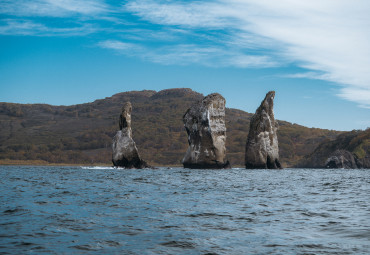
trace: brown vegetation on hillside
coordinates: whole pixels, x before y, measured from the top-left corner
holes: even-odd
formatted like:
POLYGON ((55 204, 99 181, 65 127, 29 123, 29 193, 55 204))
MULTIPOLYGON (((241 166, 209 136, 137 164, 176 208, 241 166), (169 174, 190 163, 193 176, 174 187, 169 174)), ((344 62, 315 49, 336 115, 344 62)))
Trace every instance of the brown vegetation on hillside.
MULTIPOLYGON (((133 91, 116 94, 110 97, 89 103, 69 106, 55 106, 40 104, 24 104, 0 103, 0 160, 41 160, 53 163, 86 163, 90 164, 111 162, 111 145, 113 136, 118 129, 118 120, 122 105, 127 101, 131 102, 133 107, 132 120, 133 137, 143 158, 151 165, 179 165, 188 145, 182 119, 183 114, 193 103, 203 98, 203 95, 188 89, 170 89, 157 92, 153 91, 133 91)), ((319 143, 326 139, 334 139, 340 132, 328 130, 309 128, 279 120, 280 127, 278 133, 281 161, 284 167, 295 165, 302 157, 311 153, 319 143)), ((233 166, 244 166, 244 155, 250 120, 252 114, 236 109, 226 109, 227 140, 226 144, 228 157, 233 166)))
POLYGON ((337 150, 345 150, 353 154, 357 162, 360 167, 369 167, 370 163, 370 128, 363 131, 359 130, 355 130, 338 135, 336 139, 332 140, 326 139, 321 143, 317 147, 313 152, 305 156, 297 165, 297 167, 320 168, 324 166, 328 158, 337 150))

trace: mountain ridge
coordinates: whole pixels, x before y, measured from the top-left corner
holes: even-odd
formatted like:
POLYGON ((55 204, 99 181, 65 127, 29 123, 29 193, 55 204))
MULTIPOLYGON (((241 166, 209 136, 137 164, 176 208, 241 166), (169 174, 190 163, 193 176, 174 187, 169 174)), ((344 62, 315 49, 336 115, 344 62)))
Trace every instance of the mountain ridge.
MULTIPOLYGON (((0 160, 42 160, 53 163, 111 163, 111 144, 114 134, 118 129, 118 119, 121 108, 126 101, 130 101, 133 105, 132 118, 133 135, 143 159, 154 165, 179 165, 187 147, 186 131, 183 126, 182 117, 186 110, 194 103, 203 98, 202 94, 187 88, 176 88, 157 91, 151 90, 122 92, 103 99, 98 99, 92 102, 67 106, 57 106, 45 104, 28 104, 0 103, 0 160)), ((315 149, 318 144, 325 139, 333 139, 342 132, 338 131, 306 127, 279 120, 280 127, 278 132, 281 160, 284 167, 292 166, 315 149)), ((234 166, 240 166, 244 164, 244 155, 249 126, 249 121, 253 114, 238 109, 226 108, 227 141, 226 145, 228 157, 234 166)))

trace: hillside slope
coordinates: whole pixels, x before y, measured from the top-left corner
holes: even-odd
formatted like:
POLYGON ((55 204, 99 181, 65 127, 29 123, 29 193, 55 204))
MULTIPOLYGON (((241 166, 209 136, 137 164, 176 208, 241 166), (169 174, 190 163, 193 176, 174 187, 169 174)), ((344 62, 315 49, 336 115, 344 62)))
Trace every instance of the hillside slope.
MULTIPOLYGON (((201 99, 203 95, 188 89, 170 89, 157 92, 148 90, 118 93, 110 97, 89 103, 69 106, 56 106, 41 104, 24 104, 0 103, 0 159, 21 160, 42 160, 54 163, 111 163, 111 141, 118 128, 118 120, 122 105, 127 101, 131 101, 133 107, 132 118, 133 137, 144 160, 154 165, 179 165, 187 147, 186 133, 183 126, 182 117, 186 110, 195 102, 201 99)), ((326 139, 333 139, 341 132, 313 128, 309 128, 279 120, 280 127, 278 132, 281 161, 284 167, 293 166, 306 155, 311 154, 318 144, 326 139)), ((226 113, 227 141, 226 147, 229 160, 233 166, 244 165, 244 154, 250 119, 252 114, 240 110, 227 108, 226 113)))
POLYGON ((347 151, 353 155, 355 162, 359 168, 370 168, 370 127, 366 130, 362 131, 356 130, 338 135, 338 136, 335 140, 331 140, 327 139, 320 143, 318 147, 314 151, 314 152, 304 157, 297 165, 297 167, 318 168, 324 168, 328 158, 332 156, 336 151, 341 150, 347 151))

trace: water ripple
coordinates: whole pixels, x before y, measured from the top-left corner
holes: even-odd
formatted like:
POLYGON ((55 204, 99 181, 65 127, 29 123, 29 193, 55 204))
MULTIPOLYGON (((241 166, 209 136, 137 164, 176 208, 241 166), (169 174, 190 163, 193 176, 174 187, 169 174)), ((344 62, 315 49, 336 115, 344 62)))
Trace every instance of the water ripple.
POLYGON ((115 169, 108 167, 66 167, 0 166, 0 254, 44 253, 54 254, 210 254, 367 254, 370 249, 370 170, 287 169, 279 171, 235 169, 227 170, 193 170, 178 168, 167 168, 136 170, 115 169))

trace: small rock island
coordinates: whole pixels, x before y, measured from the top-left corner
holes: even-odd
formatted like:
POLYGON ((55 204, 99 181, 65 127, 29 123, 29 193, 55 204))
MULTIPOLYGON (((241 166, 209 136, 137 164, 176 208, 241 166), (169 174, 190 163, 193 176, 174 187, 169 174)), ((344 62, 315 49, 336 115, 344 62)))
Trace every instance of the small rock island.
POLYGON ((189 146, 182 161, 184 168, 207 169, 215 169, 230 168, 230 164, 226 157, 226 149, 225 145, 226 139, 225 112, 226 99, 216 92, 205 97, 199 102, 188 109, 184 115, 183 118, 184 125, 187 133, 189 146))
POLYGON ((346 150, 342 150, 338 149, 332 154, 330 156, 326 161, 325 164, 325 168, 336 168, 353 169, 358 168, 357 163, 356 165, 356 160, 352 153, 346 150))
POLYGON ((119 126, 120 130, 116 134, 113 139, 112 150, 113 150, 112 161, 114 166, 128 168, 137 168, 137 169, 150 167, 147 163, 141 159, 138 150, 134 141, 132 138, 131 119, 132 106, 130 102, 128 102, 123 105, 119 121, 119 126))
POLYGON ((245 158, 245 165, 247 169, 278 169, 282 168, 279 159, 279 151, 277 134, 278 124, 275 120, 273 109, 273 102, 275 95, 275 91, 271 91, 266 94, 265 98, 253 116, 250 122, 250 127, 246 145, 245 158))

